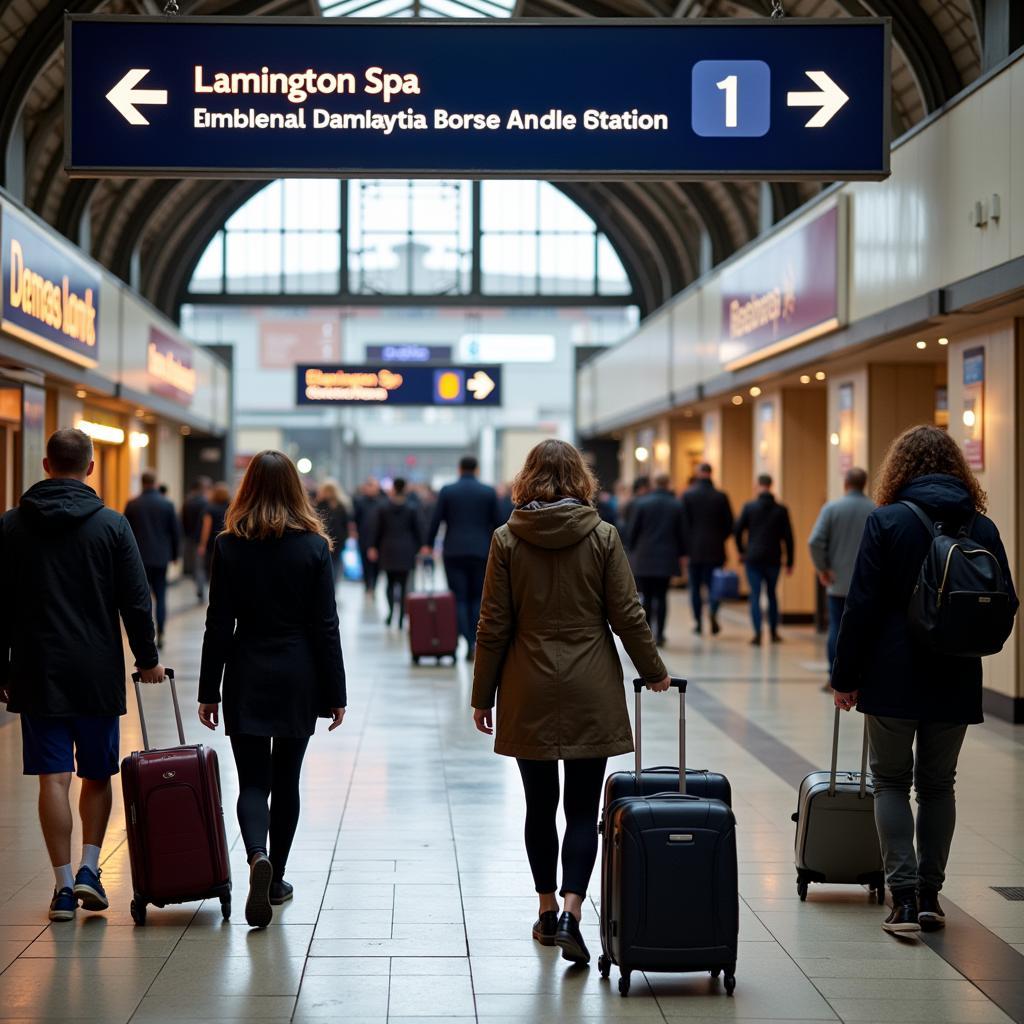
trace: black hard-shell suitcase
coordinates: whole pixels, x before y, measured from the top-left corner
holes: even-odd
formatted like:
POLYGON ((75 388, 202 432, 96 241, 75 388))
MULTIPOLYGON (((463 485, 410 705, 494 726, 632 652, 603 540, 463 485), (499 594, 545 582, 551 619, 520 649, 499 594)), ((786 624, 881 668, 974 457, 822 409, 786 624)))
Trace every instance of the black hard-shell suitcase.
MULTIPOLYGON (((603 977, 608 977, 612 963, 620 967, 619 992, 624 996, 629 993, 631 971, 673 972, 710 971, 716 979, 722 973, 727 994, 735 989, 739 907, 735 823, 731 808, 724 800, 686 793, 690 772, 675 776, 680 791, 619 797, 606 808, 603 836, 601 928, 602 954, 597 965, 603 977)), ((679 692, 680 763, 685 765, 685 679, 671 680, 679 692)), ((636 679, 636 774, 642 777, 640 695, 645 683, 636 679)))

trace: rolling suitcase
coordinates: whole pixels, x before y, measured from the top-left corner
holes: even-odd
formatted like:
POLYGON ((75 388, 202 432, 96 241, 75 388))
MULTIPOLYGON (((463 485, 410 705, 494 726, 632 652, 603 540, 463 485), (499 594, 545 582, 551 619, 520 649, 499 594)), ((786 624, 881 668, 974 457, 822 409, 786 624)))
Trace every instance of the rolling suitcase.
POLYGON ((868 741, 865 721, 860 772, 837 771, 841 709, 835 709, 831 770, 811 773, 801 783, 798 799, 798 811, 792 816, 796 826, 795 852, 798 891, 801 901, 806 900, 809 882, 866 884, 880 904, 885 902, 885 876, 874 816, 874 796, 872 782, 867 772, 868 741))
POLYGON ((186 745, 173 671, 167 668, 180 746, 163 749, 150 748, 138 673, 133 674, 145 750, 132 753, 121 762, 122 782, 133 890, 131 913, 136 925, 145 925, 148 905, 161 906, 219 897, 224 919, 231 917, 231 878, 223 816, 217 755, 215 751, 202 745, 186 745))
MULTIPOLYGON (((725 991, 731 995, 735 988, 739 907, 735 823, 731 808, 724 800, 687 793, 690 772, 674 773, 679 791, 623 796, 606 807, 603 836, 601 923, 602 954, 597 963, 602 977, 608 977, 612 963, 620 967, 619 993, 628 996, 632 971, 670 972, 710 971, 714 978, 724 973, 725 991)), ((640 695, 645 683, 635 679, 636 709, 636 781, 642 779, 640 695)), ((685 765, 685 679, 672 679, 672 685, 680 690, 679 719, 680 764, 685 765)), ((706 773, 720 790, 725 778, 706 773)))
POLYGON ((429 591, 410 594, 406 597, 406 611, 408 616, 410 650, 413 663, 418 665, 422 657, 434 657, 439 665, 443 657, 450 657, 455 660, 458 641, 458 631, 455 599, 452 591, 429 591))

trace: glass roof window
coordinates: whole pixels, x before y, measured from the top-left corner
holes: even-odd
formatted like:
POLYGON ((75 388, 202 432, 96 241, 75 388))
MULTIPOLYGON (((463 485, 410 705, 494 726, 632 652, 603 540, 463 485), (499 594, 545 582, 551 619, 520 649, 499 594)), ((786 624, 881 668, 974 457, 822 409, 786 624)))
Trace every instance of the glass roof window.
POLYGON ((320 0, 321 11, 325 17, 378 18, 482 18, 505 18, 510 16, 515 6, 515 0, 335 0, 320 0))

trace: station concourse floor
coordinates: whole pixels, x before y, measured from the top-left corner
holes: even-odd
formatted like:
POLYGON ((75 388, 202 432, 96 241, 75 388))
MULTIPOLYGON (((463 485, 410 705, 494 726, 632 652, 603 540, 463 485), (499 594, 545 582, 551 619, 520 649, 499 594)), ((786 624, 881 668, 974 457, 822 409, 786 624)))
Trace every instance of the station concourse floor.
MULTIPOLYGON (((128 912, 131 889, 119 784, 102 867, 112 910, 49 926, 45 916, 53 882, 36 820, 36 783, 21 776, 20 740, 13 716, 0 729, 0 1021, 82 1021, 143 1024, 217 1020, 274 1022, 331 1020, 353 1024, 439 1020, 496 1024, 755 1021, 954 1022, 981 1024, 1024 1020, 1024 902, 1008 902, 990 887, 1024 885, 1024 730, 996 722, 970 729, 961 763, 958 828, 945 895, 951 924, 945 933, 901 942, 881 932, 882 912, 859 887, 814 887, 806 904, 797 901, 792 850, 796 788, 806 771, 828 765, 832 712, 823 684, 823 643, 806 628, 787 628, 782 646, 751 649, 743 612, 730 610, 718 640, 693 638, 683 595, 674 595, 666 659, 672 671, 690 678, 689 764, 723 771, 731 778, 739 826, 741 923, 736 995, 731 999, 705 974, 635 976, 627 1000, 597 974, 597 908, 587 905, 584 931, 596 963, 576 969, 530 939, 536 904, 521 838, 522 798, 515 764, 494 755, 469 718, 470 667, 411 667, 404 636, 387 630, 356 584, 339 587, 350 708, 344 727, 329 736, 322 722, 306 757, 301 822, 288 871, 297 895, 262 933, 244 925, 245 860, 234 814, 236 790, 227 740, 202 730, 193 712, 204 613, 176 594, 179 609, 168 624, 165 660, 177 670, 189 741, 212 742, 220 754, 236 890, 233 920, 223 924, 217 902, 151 910, 145 928, 134 928, 128 912)), ((668 694, 646 699, 646 762, 675 763, 676 701, 668 694)), ((169 693, 147 688, 150 734, 158 745, 174 742, 169 693)), ((859 718, 844 723, 840 765, 859 765, 859 718)), ((132 703, 121 732, 123 752, 141 745, 132 703)))

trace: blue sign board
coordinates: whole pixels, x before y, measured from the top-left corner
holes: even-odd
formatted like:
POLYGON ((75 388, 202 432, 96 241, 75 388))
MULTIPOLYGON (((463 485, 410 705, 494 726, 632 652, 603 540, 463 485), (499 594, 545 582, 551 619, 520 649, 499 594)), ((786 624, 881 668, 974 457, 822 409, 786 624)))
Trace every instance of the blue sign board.
POLYGON ((307 364, 296 366, 296 401, 298 405, 320 405, 487 406, 500 406, 502 395, 502 370, 496 366, 459 366, 402 365, 382 367, 378 364, 356 365, 324 364, 307 364))
POLYGON ((385 364, 396 363, 426 363, 449 362, 452 358, 452 346, 438 346, 413 343, 390 343, 378 345, 366 345, 365 356, 369 360, 385 364))
POLYGON ((98 346, 100 276, 64 247, 53 241, 43 229, 3 205, 0 221, 2 288, 1 318, 3 330, 22 340, 83 366, 95 366, 98 360, 98 346))
POLYGON ((277 177, 282 175, 453 176, 607 180, 741 178, 881 179, 889 174, 890 28, 888 19, 576 19, 532 21, 386 20, 69 15, 66 22, 67 130, 65 160, 68 172, 82 176, 120 175, 277 177))

